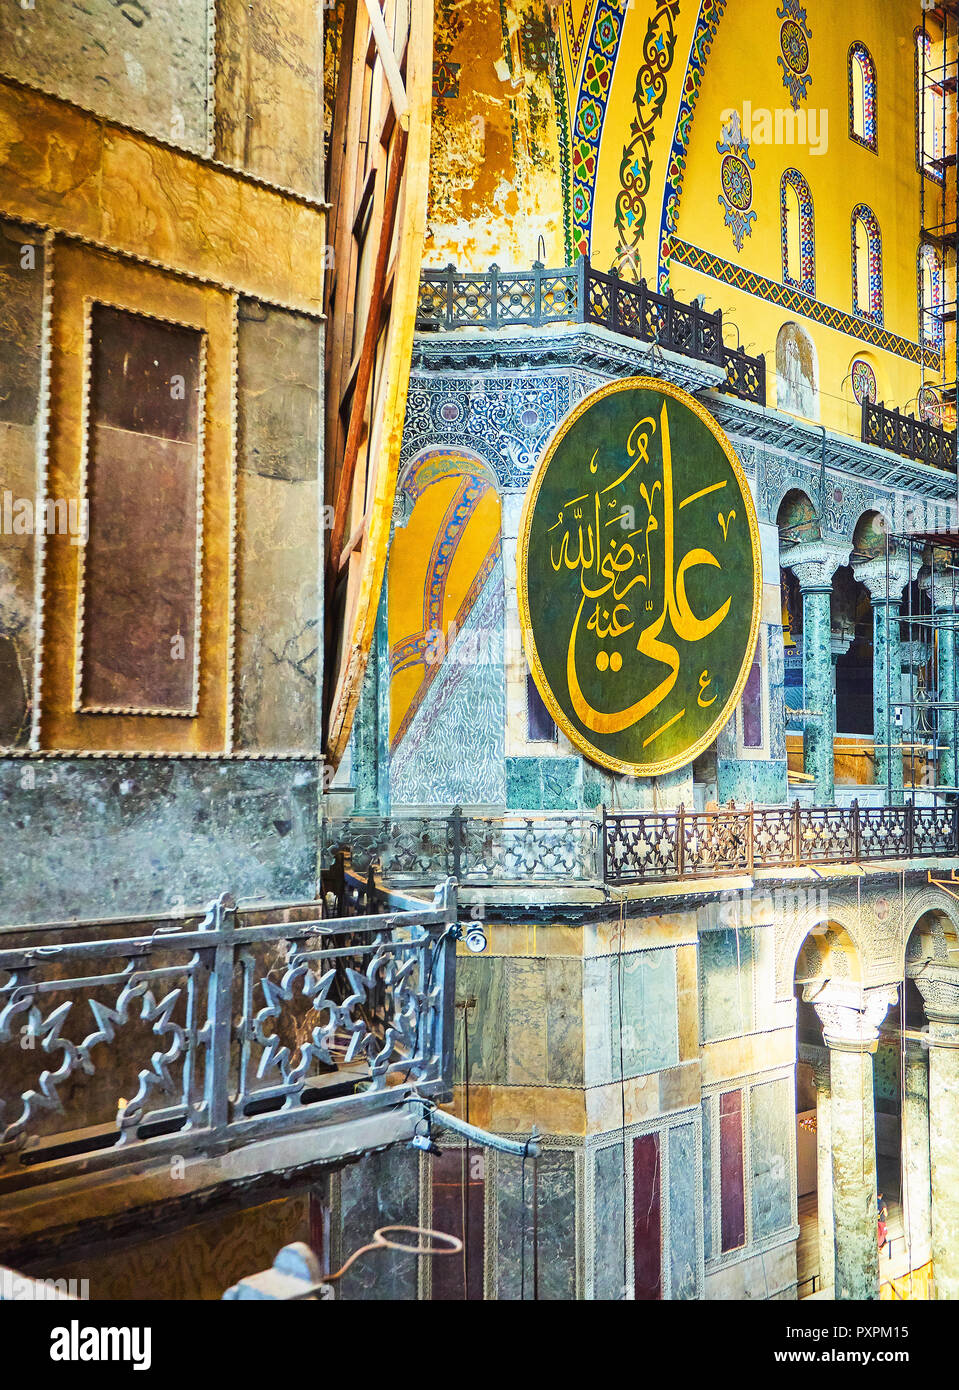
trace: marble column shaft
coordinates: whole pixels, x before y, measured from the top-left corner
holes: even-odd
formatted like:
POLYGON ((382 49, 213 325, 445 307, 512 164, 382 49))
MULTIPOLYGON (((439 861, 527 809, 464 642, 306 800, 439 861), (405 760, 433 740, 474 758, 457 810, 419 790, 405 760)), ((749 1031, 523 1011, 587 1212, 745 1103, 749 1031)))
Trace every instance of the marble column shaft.
POLYGON ((830 626, 830 588, 816 587, 802 587, 803 607, 803 649, 804 707, 817 713, 806 716, 803 739, 804 771, 815 778, 815 798, 817 806, 832 805, 834 797, 833 725, 834 721, 830 626))
POLYGON ((873 598, 874 635, 873 660, 875 772, 875 783, 889 790, 889 804, 903 804, 903 764, 900 727, 896 725, 894 703, 900 695, 901 673, 901 647, 898 605, 873 598))
POLYGON ((921 1268, 930 1259, 931 1239, 930 1132, 929 1127, 929 1071, 927 1051, 919 1041, 911 1039, 906 1042, 904 1057, 904 1104, 902 1124, 903 1216, 908 1249, 912 1268, 921 1268))
POLYGON ((842 1300, 874 1300, 879 1298, 879 1275, 877 1221, 878 1214, 872 1053, 877 1048, 879 1024, 896 997, 895 988, 864 989, 848 981, 832 980, 807 985, 803 995, 816 1006, 829 1054, 831 1097, 831 1129, 835 1258, 834 1276, 835 1298, 842 1300))
POLYGON ((929 1146, 930 1154, 932 1255, 936 1299, 959 1300, 959 1094, 959 966, 937 961, 924 961, 909 970, 922 996, 929 1025, 929 1146))
POLYGON ((817 1113, 817 1220, 819 1240, 820 1275, 819 1288, 826 1289, 833 1287, 835 1261, 832 1158, 831 1091, 828 1052, 816 1073, 817 1113))

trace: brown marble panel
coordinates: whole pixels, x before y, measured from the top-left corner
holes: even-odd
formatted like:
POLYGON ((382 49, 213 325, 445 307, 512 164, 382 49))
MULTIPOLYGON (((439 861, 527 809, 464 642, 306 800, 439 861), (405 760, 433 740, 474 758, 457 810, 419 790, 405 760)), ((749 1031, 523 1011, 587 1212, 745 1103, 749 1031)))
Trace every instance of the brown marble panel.
POLYGON ((38 231, 0 220, 0 747, 19 747, 28 743, 35 643, 34 598, 34 528, 25 524, 25 516, 31 515, 36 492, 36 428, 40 381, 40 343, 44 274, 44 247, 38 231))
POLYGON ((721 1094, 719 1107, 720 1143, 721 1229, 722 1249, 724 1253, 742 1246, 745 1242, 744 1142, 743 1133, 742 1091, 735 1090, 721 1094))
POLYGON ((96 304, 91 313, 91 428, 88 463, 89 532, 83 582, 82 707, 191 710, 194 702, 199 410, 201 335, 196 331, 96 304))
POLYGON ((323 110, 321 9, 311 0, 265 0, 253 7, 244 0, 220 0, 217 9, 217 50, 215 150, 217 157, 276 183, 316 197, 322 196, 322 154, 323 110))
POLYGON ((196 593, 197 478, 195 446, 99 425, 93 431, 89 488, 90 532, 85 561, 82 696, 83 708, 170 709, 187 712, 192 707, 195 664, 194 637, 196 593))
POLYGON ((662 1266, 660 1135, 655 1133, 634 1138, 633 1156, 634 1170, 633 1190, 634 1204, 634 1269, 635 1287, 634 1296, 637 1301, 654 1301, 662 1298, 662 1266))

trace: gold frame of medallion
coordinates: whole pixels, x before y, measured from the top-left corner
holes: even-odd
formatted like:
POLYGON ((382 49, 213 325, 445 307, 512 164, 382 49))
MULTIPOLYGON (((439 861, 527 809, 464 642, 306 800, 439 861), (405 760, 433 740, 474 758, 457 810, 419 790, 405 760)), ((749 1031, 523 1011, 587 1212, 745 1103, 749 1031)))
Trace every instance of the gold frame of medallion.
POLYGON ((636 376, 609 383, 590 392, 557 426, 530 480, 524 502, 517 542, 517 598, 524 651, 536 684, 554 722, 576 748, 597 765, 608 770, 640 777, 655 777, 690 765, 703 750, 711 745, 729 721, 741 697, 755 655, 762 609, 762 563, 757 514, 745 470, 723 430, 702 404, 682 388, 670 382, 647 376, 636 376), (703 422, 724 452, 741 490, 748 522, 753 561, 753 601, 748 643, 739 674, 727 701, 704 735, 681 753, 655 763, 631 764, 601 751, 572 725, 553 695, 540 662, 530 617, 527 583, 527 557, 532 516, 543 480, 557 449, 574 423, 601 399, 632 388, 656 390, 687 407, 703 422))

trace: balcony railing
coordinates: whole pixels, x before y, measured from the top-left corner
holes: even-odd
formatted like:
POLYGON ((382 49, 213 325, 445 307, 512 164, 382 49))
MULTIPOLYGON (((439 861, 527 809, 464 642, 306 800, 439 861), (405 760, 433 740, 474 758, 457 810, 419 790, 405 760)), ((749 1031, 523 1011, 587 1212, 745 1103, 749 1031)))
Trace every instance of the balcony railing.
POLYGON ((384 889, 371 875, 366 881, 341 862, 327 881, 325 901, 240 911, 225 894, 203 912, 125 932, 115 923, 63 923, 0 932, 0 1192, 63 1175, 161 1155, 204 1156, 310 1128, 344 1123, 395 1107, 412 1094, 442 1098, 451 1086, 456 897, 450 882, 435 891, 432 903, 384 889))
POLYGON ((883 403, 875 404, 866 399, 862 405, 861 442, 872 444, 905 457, 954 473, 956 469, 956 436, 954 432, 901 413, 898 409, 889 409, 883 403))
POLYGON ((730 807, 715 811, 616 812, 599 815, 548 815, 473 817, 457 811, 438 817, 343 818, 325 823, 326 854, 348 845, 359 868, 379 864, 388 880, 413 885, 450 873, 461 885, 569 885, 604 882, 610 885, 707 878, 810 865, 959 856, 959 805, 863 807, 854 802, 850 808, 805 808, 797 804, 776 808, 730 807))
POLYGON ((709 312, 694 301, 688 305, 669 292, 663 296, 650 289, 645 280, 631 282, 594 270, 586 257, 581 257, 575 266, 550 269, 537 261, 529 271, 502 271, 494 264, 486 273, 461 272, 449 264, 445 270, 426 270, 421 277, 416 327, 421 331, 450 330, 463 327, 481 327, 495 331, 510 326, 541 327, 564 322, 587 323, 703 361, 726 367, 727 381, 721 389, 764 405, 765 401, 765 358, 750 358, 742 351, 724 347, 721 311, 709 312))
POLYGON ((506 884, 595 882, 600 874, 600 819, 589 814, 547 815, 468 816, 456 810, 447 816, 346 817, 326 820, 322 829, 327 863, 340 849, 349 848, 354 865, 365 872, 378 863, 386 880, 402 885, 418 885, 450 876, 461 885, 499 883, 506 884))

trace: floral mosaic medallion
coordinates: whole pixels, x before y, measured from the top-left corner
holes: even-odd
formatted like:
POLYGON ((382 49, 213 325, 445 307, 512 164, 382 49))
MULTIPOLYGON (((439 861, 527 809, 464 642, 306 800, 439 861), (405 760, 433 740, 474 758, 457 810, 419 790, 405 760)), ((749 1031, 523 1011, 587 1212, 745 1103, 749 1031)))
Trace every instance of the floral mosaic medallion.
POLYGON ((853 364, 851 376, 853 392, 857 403, 861 404, 868 399, 871 403, 875 403, 877 399, 877 382, 874 370, 868 362, 862 359, 857 359, 853 364))
POLYGON ((724 156, 720 165, 721 192, 718 200, 724 211, 726 224, 732 232, 736 249, 741 251, 745 236, 752 234, 752 227, 757 215, 752 209, 753 187, 751 172, 756 166, 749 153, 749 142, 743 138, 739 113, 733 109, 722 130, 722 140, 717 143, 717 151, 724 156))
POLYGON ((783 20, 780 31, 780 54, 777 61, 782 70, 783 84, 789 93, 793 109, 798 110, 800 101, 805 98, 812 78, 809 72, 811 31, 806 21, 806 13, 796 0, 786 0, 777 11, 777 17, 783 20))

